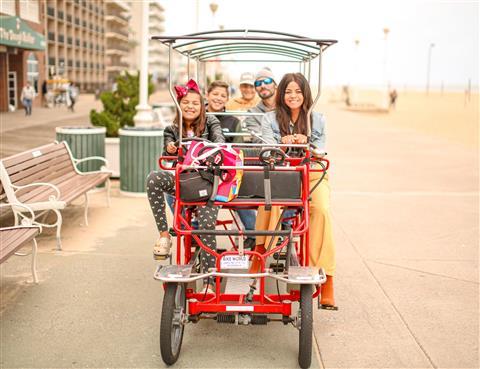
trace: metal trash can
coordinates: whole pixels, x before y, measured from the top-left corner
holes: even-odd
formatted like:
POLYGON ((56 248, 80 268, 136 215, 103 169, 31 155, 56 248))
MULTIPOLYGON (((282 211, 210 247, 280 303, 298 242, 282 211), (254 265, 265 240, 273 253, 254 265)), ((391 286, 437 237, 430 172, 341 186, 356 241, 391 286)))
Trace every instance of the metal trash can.
MULTIPOLYGON (((87 157, 96 156, 105 157, 105 147, 106 127, 88 127, 90 126, 76 127, 56 127, 56 138, 58 142, 66 141, 71 151, 74 158, 79 159, 87 157)), ((100 170, 101 167, 105 165, 105 163, 99 160, 92 160, 80 164, 76 167, 82 172, 87 172, 100 170)))
POLYGON ((163 129, 159 127, 126 127, 119 130, 120 144, 120 193, 131 196, 144 196, 146 193, 146 176, 153 170, 158 170, 158 159, 163 150, 163 129))

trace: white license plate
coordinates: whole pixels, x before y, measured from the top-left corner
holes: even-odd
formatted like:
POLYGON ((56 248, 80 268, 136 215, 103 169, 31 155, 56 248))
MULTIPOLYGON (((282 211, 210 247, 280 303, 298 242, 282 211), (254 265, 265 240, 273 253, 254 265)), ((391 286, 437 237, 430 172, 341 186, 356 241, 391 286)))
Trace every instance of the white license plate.
POLYGON ((238 255, 227 255, 222 258, 220 263, 221 269, 248 269, 249 265, 249 261, 247 256, 245 255, 242 256, 238 255))

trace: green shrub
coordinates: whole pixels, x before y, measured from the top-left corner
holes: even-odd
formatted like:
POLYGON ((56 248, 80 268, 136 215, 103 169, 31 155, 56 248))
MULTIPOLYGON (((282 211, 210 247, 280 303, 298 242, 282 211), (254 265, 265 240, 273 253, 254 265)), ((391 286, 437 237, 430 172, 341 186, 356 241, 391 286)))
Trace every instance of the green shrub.
MULTIPOLYGON (((104 111, 98 113, 94 108, 90 112, 90 120, 92 125, 106 127, 107 131, 107 137, 118 137, 118 130, 125 126, 134 126, 133 119, 136 113, 135 109, 139 101, 139 74, 134 75, 127 73, 118 76, 116 80, 117 87, 115 92, 109 91, 103 92, 100 96, 104 111)), ((151 82, 151 76, 149 76, 148 87, 148 97, 153 91, 153 85, 151 82)))

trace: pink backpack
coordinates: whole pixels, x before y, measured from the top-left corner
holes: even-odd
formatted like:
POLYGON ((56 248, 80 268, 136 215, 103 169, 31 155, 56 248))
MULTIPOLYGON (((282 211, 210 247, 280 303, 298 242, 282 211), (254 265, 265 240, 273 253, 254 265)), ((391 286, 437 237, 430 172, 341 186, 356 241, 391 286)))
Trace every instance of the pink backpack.
MULTIPOLYGON (((207 142, 193 140, 188 150, 183 163, 184 165, 199 166, 210 166, 214 169, 217 165, 237 167, 243 165, 243 152, 232 147, 232 144, 214 144, 207 142)), ((218 186, 216 192, 215 200, 222 202, 229 202, 238 196, 239 191, 243 175, 243 169, 230 169, 226 170, 221 170, 219 174, 218 186)))

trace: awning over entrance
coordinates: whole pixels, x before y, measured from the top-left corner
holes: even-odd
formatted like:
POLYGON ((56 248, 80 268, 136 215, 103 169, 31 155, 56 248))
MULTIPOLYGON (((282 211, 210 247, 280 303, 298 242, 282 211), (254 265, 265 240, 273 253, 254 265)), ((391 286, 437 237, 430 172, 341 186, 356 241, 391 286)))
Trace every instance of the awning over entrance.
POLYGON ((19 17, 13 16, 6 16, 2 15, 0 18, 0 45, 4 45, 14 47, 35 50, 45 50, 46 43, 45 42, 45 37, 41 34, 31 29, 26 22, 22 21, 19 17))

